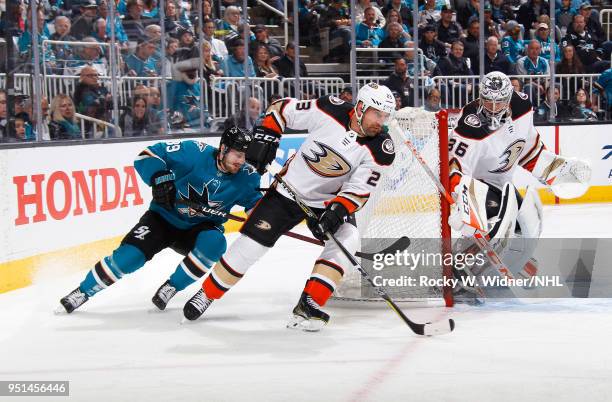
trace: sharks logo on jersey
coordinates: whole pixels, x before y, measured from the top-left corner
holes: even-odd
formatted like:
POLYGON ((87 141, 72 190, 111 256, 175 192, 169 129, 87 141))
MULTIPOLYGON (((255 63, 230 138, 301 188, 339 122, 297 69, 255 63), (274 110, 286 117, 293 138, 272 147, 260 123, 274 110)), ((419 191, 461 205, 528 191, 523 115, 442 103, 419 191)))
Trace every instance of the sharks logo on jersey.
POLYGON ((313 141, 319 149, 309 149, 313 156, 306 155, 306 153, 302 153, 303 158, 309 168, 318 175, 325 177, 337 177, 345 175, 351 171, 351 165, 338 153, 326 144, 317 141, 313 141))
MULTIPOLYGON (((187 193, 186 195, 179 191, 180 198, 196 204, 209 207, 215 209, 220 209, 223 204, 223 201, 215 201, 210 199, 210 195, 216 193, 220 185, 220 181, 213 179, 208 182, 203 184, 201 192, 197 190, 190 184, 187 185, 187 193)), ((191 217, 198 216, 207 216, 197 211, 188 206, 176 208, 181 213, 191 217)))

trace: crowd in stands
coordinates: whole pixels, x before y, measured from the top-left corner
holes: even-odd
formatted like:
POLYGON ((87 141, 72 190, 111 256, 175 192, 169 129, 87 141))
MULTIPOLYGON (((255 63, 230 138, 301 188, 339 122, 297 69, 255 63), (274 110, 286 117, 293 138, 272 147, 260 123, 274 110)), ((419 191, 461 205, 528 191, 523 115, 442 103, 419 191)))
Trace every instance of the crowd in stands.
MULTIPOLYGON (((110 122, 114 104, 108 77, 136 77, 129 97, 121 103, 119 123, 123 137, 166 133, 169 128, 195 128, 209 125, 210 120, 201 108, 200 74, 205 78, 209 95, 214 77, 244 77, 287 78, 295 76, 296 42, 283 43, 271 36, 267 26, 245 21, 238 1, 186 0, 166 0, 162 11, 156 0, 88 0, 41 0, 37 3, 12 0, 18 7, 7 7, 8 18, 1 18, 0 35, 12 35, 16 43, 13 56, 15 71, 32 73, 34 69, 34 31, 36 36, 39 67, 44 74, 71 77, 78 81, 69 93, 59 93, 49 100, 45 99, 43 138, 54 139, 87 138, 99 137, 104 127, 94 122, 80 123, 75 113, 110 122), (167 78, 167 110, 162 110, 160 80, 163 73, 167 78), (30 7, 37 4, 35 29, 30 7), (114 36, 118 52, 111 52, 110 42, 114 36)), ((600 74, 597 89, 591 88, 579 77, 573 78, 571 94, 558 87, 559 99, 551 108, 547 95, 550 88, 540 82, 522 82, 521 89, 530 95, 540 115, 545 116, 553 107, 558 115, 589 119, 598 118, 595 104, 612 105, 610 60, 612 45, 599 21, 599 10, 608 6, 607 1, 556 0, 555 26, 551 24, 548 0, 487 0, 484 5, 485 37, 480 37, 479 0, 419 0, 418 19, 414 21, 412 0, 358 0, 356 9, 355 44, 357 48, 382 48, 394 50, 376 54, 379 60, 393 67, 393 72, 385 82, 395 92, 399 107, 413 104, 414 74, 426 77, 479 75, 480 71, 479 45, 485 41, 484 72, 499 71, 512 75, 548 75, 554 53, 556 74, 600 74), (419 43, 413 41, 414 26, 418 29, 419 43), (415 47, 419 63, 415 67, 413 61, 415 47), (595 103, 593 92, 600 97, 595 103)), ((298 0, 301 40, 300 45, 321 46, 323 29, 328 32, 329 49, 325 62, 348 62, 351 45, 351 18, 348 0, 298 0)), ((6 93, 0 91, 0 130, 3 140, 26 140, 36 138, 34 116, 23 109, 32 99, 15 97, 15 139, 6 135, 6 93)), ((472 95, 477 86, 450 80, 443 88, 427 87, 424 107, 434 110, 442 106, 440 102, 451 94, 472 95)), ((262 110, 261 100, 252 97, 234 118, 238 122, 256 121, 255 110, 262 110)), ((298 60, 299 75, 306 78, 309 72, 303 60, 298 60)), ((265 0, 274 7, 283 9, 283 1, 265 0)), ((272 13, 267 22, 280 21, 272 13)), ((256 3, 250 1, 251 11, 256 10, 256 3)), ((0 72, 6 72, 6 65, 1 63, 0 72)))

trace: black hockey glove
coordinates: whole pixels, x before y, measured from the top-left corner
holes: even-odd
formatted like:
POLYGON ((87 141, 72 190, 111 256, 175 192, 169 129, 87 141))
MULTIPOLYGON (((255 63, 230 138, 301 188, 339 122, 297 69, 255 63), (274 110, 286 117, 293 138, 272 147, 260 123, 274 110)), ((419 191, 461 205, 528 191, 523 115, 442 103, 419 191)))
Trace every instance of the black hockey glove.
POLYGON ((327 205, 325 210, 317 221, 313 219, 308 219, 307 224, 314 237, 322 241, 329 240, 325 234, 328 232, 334 234, 346 220, 348 216, 348 211, 343 205, 337 202, 333 202, 327 205))
POLYGON ((270 129, 262 126, 256 126, 253 131, 253 138, 246 152, 246 159, 251 165, 255 167, 259 174, 265 173, 268 164, 269 164, 275 159, 277 150, 279 146, 281 135, 270 129))
POLYGON ((151 179, 153 201, 157 203, 167 210, 171 210, 174 208, 176 195, 175 176, 171 171, 165 170, 154 174, 151 179))

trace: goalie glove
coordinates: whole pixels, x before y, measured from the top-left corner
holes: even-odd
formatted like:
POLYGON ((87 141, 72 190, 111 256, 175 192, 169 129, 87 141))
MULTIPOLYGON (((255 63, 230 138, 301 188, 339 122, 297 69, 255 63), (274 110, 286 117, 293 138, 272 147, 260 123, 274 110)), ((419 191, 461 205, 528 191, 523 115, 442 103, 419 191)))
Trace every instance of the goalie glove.
POLYGON ((153 201, 168 210, 172 210, 175 205, 176 194, 175 177, 174 173, 165 169, 153 175, 151 179, 153 201))
POLYGON ((585 193, 588 188, 591 177, 591 168, 588 162, 576 158, 568 157, 564 157, 544 149, 541 153, 531 173, 543 184, 548 185, 551 190, 560 198, 574 198, 579 197, 585 193))
POLYGON ((281 135, 278 133, 266 127, 258 126, 253 129, 253 138, 246 152, 246 159, 251 165, 255 167, 259 174, 265 173, 267 166, 275 159, 277 150, 279 146, 281 135))

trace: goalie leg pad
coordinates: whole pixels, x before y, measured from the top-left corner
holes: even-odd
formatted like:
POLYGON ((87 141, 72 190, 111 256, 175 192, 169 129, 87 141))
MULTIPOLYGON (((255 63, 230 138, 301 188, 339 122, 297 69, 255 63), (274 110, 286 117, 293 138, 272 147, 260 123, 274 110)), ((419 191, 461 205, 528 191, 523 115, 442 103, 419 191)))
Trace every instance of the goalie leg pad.
POLYGON ((210 274, 205 280, 202 286, 206 296, 211 299, 216 299, 220 298, 243 277, 247 270, 261 258, 269 249, 246 236, 242 235, 231 245, 228 251, 213 268, 210 274))
POLYGON ((489 220, 491 228, 488 233, 493 244, 512 237, 514 234, 518 212, 518 198, 516 189, 513 184, 508 182, 504 186, 499 204, 499 209, 496 215, 489 220))
POLYGON ((518 225, 514 236, 500 254, 500 256, 509 269, 515 276, 520 274, 531 259, 535 252, 542 229, 542 205, 536 190, 529 187, 520 207, 516 220, 518 225))

